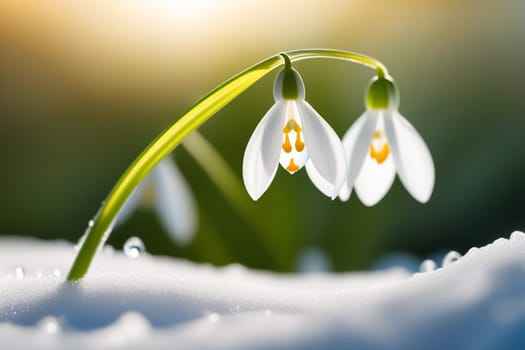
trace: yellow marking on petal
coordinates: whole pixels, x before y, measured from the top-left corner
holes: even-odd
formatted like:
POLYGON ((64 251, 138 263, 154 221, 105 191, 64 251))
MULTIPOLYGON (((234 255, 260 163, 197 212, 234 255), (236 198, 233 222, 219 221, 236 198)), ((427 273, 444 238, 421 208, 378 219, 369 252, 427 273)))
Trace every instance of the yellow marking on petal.
POLYGON ((290 119, 287 123, 283 129, 283 132, 285 136, 285 142, 282 144, 282 148, 286 153, 290 153, 292 150, 292 146, 289 139, 289 134, 292 130, 296 132, 297 135, 295 143, 295 147, 296 151, 301 152, 304 150, 305 146, 304 142, 302 142, 301 137, 302 128, 299 125, 294 119, 290 119))
POLYGON ((299 170, 301 168, 297 165, 296 165, 293 158, 291 158, 289 164, 286 169, 290 174, 292 174, 299 170))
POLYGON ((295 120, 294 119, 290 119, 287 123, 283 129, 283 133, 288 133, 293 130, 297 132, 302 130, 295 120))
POLYGON ((288 133, 285 133, 285 141, 282 145, 282 149, 287 153, 290 153, 292 150, 292 145, 291 145, 288 133))
POLYGON ((377 139, 381 137, 381 132, 377 130, 376 130, 373 135, 373 138, 377 139))
POLYGON ((384 162, 388 157, 390 152, 388 144, 384 143, 382 150, 377 152, 372 143, 370 146, 370 156, 375 159, 378 164, 380 164, 384 162))
POLYGON ((300 132, 297 132, 296 142, 295 143, 295 147, 298 152, 302 152, 303 151, 305 146, 304 142, 301 141, 301 136, 300 132))

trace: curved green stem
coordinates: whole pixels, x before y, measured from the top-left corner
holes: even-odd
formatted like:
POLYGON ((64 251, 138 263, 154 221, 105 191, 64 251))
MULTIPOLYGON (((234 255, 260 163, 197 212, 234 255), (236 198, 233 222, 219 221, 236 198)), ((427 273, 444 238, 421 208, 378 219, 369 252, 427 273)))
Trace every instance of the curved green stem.
MULTIPOLYGON (((85 275, 98 248, 104 239, 108 235, 120 209, 128 197, 145 176, 152 170, 159 161, 175 149, 186 136, 202 124, 231 101, 274 69, 283 64, 283 57, 278 54, 264 60, 240 73, 217 87, 199 101, 177 120, 157 136, 136 159, 128 168, 115 185, 94 219, 94 224, 88 231, 84 242, 76 257, 67 277, 68 281, 78 280, 85 275)), ((362 64, 376 69, 378 76, 383 77, 388 73, 383 64, 373 58, 363 55, 346 51, 326 49, 313 49, 311 50, 298 50, 286 52, 292 62, 306 59, 321 58, 329 58, 340 59, 362 64)))
POLYGON ((284 62, 285 69, 291 69, 292 67, 292 63, 289 57, 286 53, 280 53, 281 57, 283 58, 284 62))
POLYGON ((308 59, 317 58, 329 58, 343 60, 364 65, 371 68, 376 69, 378 77, 383 78, 388 75, 388 72, 386 66, 376 59, 362 54, 347 51, 328 49, 302 49, 300 50, 287 51, 286 53, 292 62, 308 59))

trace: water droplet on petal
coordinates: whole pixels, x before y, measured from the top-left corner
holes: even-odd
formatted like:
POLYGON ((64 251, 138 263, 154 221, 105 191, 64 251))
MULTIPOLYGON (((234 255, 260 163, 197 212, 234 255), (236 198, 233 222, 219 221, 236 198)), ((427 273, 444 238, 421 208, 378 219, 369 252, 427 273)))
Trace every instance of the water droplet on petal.
POLYGON ((93 227, 94 223, 94 220, 89 220, 88 225, 88 227, 93 227))
POLYGON ((55 277, 59 277, 61 276, 61 272, 58 268, 54 268, 56 269, 53 269, 53 274, 55 277))
POLYGON ((510 240, 516 240, 525 238, 525 233, 518 231, 514 231, 510 236, 510 240))
POLYGON ((433 260, 429 259, 427 259, 423 261, 420 266, 420 272, 428 272, 432 271, 436 269, 436 264, 433 260))
POLYGON ((449 251, 451 252, 447 253, 443 259, 442 264, 443 267, 445 267, 457 261, 458 260, 462 257, 461 254, 456 251, 449 251))
POLYGON ((59 321, 54 317, 49 316, 44 318, 39 321, 38 326, 42 331, 48 334, 53 335, 58 333, 61 331, 61 327, 59 321))
POLYGON ((268 309, 266 310, 265 311, 265 315, 269 316, 270 315, 272 314, 272 311, 268 309))
POLYGON ((123 250, 126 255, 127 256, 131 258, 135 258, 139 257, 141 253, 145 252, 145 248, 143 243, 141 239, 137 237, 131 237, 125 242, 123 250))
POLYGON ((214 313, 213 313, 208 316, 209 321, 213 323, 217 322, 219 319, 220 318, 218 314, 214 313))
POLYGON ((25 269, 23 267, 19 266, 15 268, 15 274, 17 279, 20 280, 24 279, 25 275, 25 269))

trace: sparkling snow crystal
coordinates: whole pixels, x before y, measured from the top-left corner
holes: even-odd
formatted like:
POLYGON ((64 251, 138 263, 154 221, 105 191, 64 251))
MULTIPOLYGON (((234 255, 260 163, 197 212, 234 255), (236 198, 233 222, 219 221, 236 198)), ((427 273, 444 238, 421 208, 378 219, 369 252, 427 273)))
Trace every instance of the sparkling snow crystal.
POLYGON ((424 272, 411 273, 401 268, 378 271, 340 274, 324 273, 300 275, 284 275, 250 270, 238 265, 222 268, 195 264, 185 261, 143 254, 137 259, 131 259, 121 252, 110 254, 99 253, 85 279, 75 284, 64 284, 64 276, 75 253, 70 243, 15 239, 0 239, 0 348, 54 349, 159 348, 209 349, 224 348, 250 349, 255 348, 301 349, 342 348, 371 349, 500 349, 521 347, 525 339, 525 234, 516 231, 509 239, 500 239, 480 249, 472 249, 463 256, 454 254, 454 261, 424 272))

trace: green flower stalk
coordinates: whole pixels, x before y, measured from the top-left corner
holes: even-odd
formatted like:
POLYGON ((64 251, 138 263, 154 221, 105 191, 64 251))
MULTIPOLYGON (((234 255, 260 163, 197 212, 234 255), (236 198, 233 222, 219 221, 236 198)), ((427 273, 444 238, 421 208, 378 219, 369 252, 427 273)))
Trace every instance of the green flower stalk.
POLYGON ((122 206, 133 191, 148 174, 161 160, 175 149, 188 135, 243 92, 273 70, 286 64, 288 68, 292 62, 308 59, 337 59, 362 64, 376 70, 377 77, 382 78, 388 75, 386 67, 376 59, 360 54, 341 50, 323 49, 307 49, 291 51, 270 57, 243 71, 220 85, 209 93, 194 105, 190 109, 158 135, 135 160, 124 173, 114 186, 93 220, 93 225, 88 228, 85 240, 76 257, 67 277, 68 282, 81 279, 87 272, 97 249, 108 235, 122 206))

